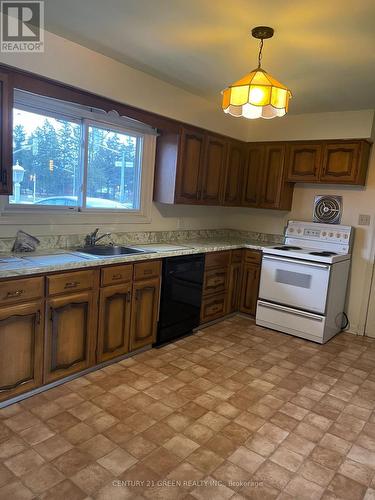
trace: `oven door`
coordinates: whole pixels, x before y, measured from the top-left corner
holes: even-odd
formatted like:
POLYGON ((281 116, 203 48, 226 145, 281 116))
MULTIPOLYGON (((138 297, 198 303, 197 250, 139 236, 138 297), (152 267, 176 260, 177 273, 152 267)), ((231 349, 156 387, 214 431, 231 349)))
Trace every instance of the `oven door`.
POLYGON ((318 313, 325 314, 326 300, 328 290, 330 273, 330 265, 314 262, 270 255, 263 255, 262 263, 261 276, 259 295, 260 299, 265 300, 292 307, 318 313))

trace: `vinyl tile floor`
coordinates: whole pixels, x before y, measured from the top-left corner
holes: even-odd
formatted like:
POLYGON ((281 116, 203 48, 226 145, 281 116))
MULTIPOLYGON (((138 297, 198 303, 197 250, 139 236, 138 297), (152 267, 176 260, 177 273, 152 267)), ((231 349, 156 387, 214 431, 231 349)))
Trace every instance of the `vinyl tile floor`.
POLYGON ((164 348, 150 350, 0 410, 0 500, 57 499, 181 499, 238 500, 242 498, 259 499, 320 499, 375 500, 375 340, 342 333, 323 346, 255 326, 254 322, 241 316, 234 316, 164 348))

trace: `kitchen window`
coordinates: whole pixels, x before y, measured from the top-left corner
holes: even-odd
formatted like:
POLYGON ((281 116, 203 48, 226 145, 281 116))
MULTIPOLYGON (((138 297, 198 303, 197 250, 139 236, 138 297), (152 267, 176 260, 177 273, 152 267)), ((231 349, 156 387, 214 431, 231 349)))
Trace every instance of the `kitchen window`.
POLYGON ((106 112, 88 107, 65 102, 16 90, 14 98, 13 121, 13 174, 14 190, 9 199, 8 209, 35 211, 69 210, 79 212, 103 212, 112 211, 134 214, 144 213, 146 205, 151 203, 153 167, 153 157, 149 154, 155 144, 155 130, 140 122, 119 116, 116 112, 106 112))

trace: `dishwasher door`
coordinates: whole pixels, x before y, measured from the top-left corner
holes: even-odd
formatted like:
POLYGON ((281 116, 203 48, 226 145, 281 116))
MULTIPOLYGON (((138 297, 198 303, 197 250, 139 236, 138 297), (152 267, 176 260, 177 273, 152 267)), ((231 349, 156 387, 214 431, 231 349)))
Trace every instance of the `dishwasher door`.
POLYGON ((204 254, 198 254, 196 255, 171 257, 164 260, 163 265, 160 309, 157 340, 156 345, 159 345, 189 333, 195 328, 199 326, 204 272, 204 254))

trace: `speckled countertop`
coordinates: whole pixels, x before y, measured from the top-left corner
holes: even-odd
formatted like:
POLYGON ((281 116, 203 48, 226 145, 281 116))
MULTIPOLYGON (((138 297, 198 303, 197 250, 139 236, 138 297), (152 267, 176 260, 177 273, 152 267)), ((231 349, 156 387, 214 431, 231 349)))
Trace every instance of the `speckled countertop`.
POLYGON ((29 275, 103 266, 107 265, 149 260, 181 255, 186 255, 243 248, 255 249, 259 250, 265 246, 264 242, 232 238, 227 240, 211 239, 206 240, 169 242, 162 244, 159 250, 155 251, 157 245, 137 244, 128 244, 129 247, 145 250, 144 253, 114 256, 94 256, 71 250, 51 249, 22 254, 0 253, 0 278, 19 277, 29 275), (184 247, 177 250, 168 250, 165 246, 169 244, 184 247))

